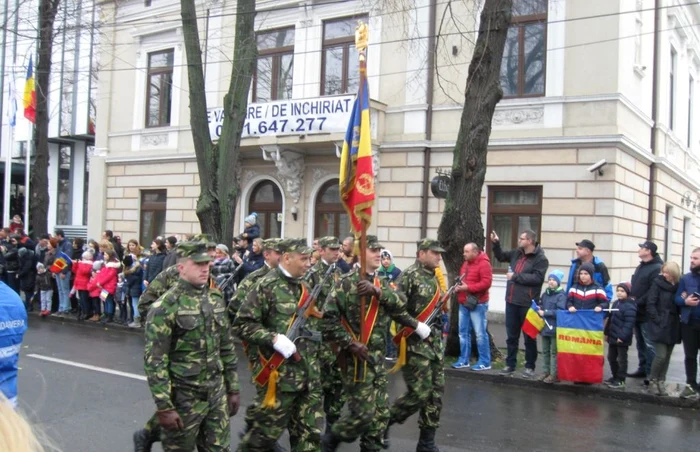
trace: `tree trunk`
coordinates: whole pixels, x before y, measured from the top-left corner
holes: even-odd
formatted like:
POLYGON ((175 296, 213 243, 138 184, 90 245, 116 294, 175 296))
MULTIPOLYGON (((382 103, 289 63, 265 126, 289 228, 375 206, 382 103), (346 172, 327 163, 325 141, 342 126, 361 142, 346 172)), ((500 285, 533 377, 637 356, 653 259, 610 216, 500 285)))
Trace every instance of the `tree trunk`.
POLYGON ((35 74, 36 107, 35 114, 35 125, 32 138, 35 144, 35 160, 32 168, 30 186, 25 188, 27 195, 24 202, 30 202, 31 214, 29 220, 25 219, 25 223, 31 225, 32 231, 35 236, 47 233, 49 200, 48 185, 48 174, 49 160, 48 137, 49 120, 48 113, 48 102, 53 40, 54 24, 58 9, 60 0, 41 0, 39 6, 39 32, 38 55, 35 74))
MULTIPOLYGON (((488 145, 494 111, 503 94, 500 84, 500 70, 511 14, 513 0, 485 0, 481 16, 478 36, 468 71, 464 104, 457 141, 453 152, 454 156, 450 183, 444 211, 438 231, 438 238, 447 251, 444 255, 446 266, 451 279, 457 275, 463 261, 462 250, 466 243, 473 242, 483 248, 485 235, 480 213, 481 192, 485 177, 488 145)), ((446 353, 455 356, 459 354, 458 321, 458 308, 453 300, 450 332, 447 343, 446 353)))
POLYGON ((240 143, 245 117, 248 95, 257 53, 254 31, 255 7, 255 0, 241 0, 237 1, 235 42, 230 89, 224 97, 224 116, 220 138, 218 144, 213 144, 209 133, 205 85, 199 31, 194 0, 181 0, 181 13, 187 61, 190 107, 190 121, 200 180, 200 193, 196 210, 202 232, 208 234, 216 241, 230 246, 233 238, 233 222, 239 190, 237 171, 240 143))

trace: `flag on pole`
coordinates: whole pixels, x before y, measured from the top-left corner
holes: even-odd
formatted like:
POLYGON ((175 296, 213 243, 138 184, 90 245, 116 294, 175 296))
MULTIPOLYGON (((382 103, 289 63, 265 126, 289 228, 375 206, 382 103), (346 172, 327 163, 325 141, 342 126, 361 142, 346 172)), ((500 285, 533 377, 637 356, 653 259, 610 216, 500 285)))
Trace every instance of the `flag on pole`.
POLYGON ((7 113, 9 125, 14 128, 16 124, 16 120, 17 104, 16 99, 17 95, 16 90, 14 77, 14 73, 11 73, 9 78, 8 101, 8 109, 7 113))
POLYGON ((544 319, 540 316, 538 312, 539 308, 533 300, 530 309, 527 311, 525 320, 522 327, 522 331, 526 334, 533 339, 535 340, 544 327, 545 323, 544 319))
POLYGON ((24 111, 24 117, 33 123, 35 123, 36 117, 36 94, 34 77, 33 72, 33 65, 32 54, 30 57, 24 89, 23 103, 24 111))
POLYGON ((557 316, 556 342, 557 346, 557 368, 558 376, 561 380, 591 383, 601 383, 603 379, 604 355, 604 331, 603 326, 604 314, 589 310, 579 310, 575 313, 559 310, 557 316))
POLYGON ((49 269, 50 272, 55 273, 59 273, 62 271, 68 266, 72 265, 72 261, 68 255, 63 252, 59 252, 57 257, 52 265, 49 269))
POLYGON ((368 85, 365 72, 361 69, 360 76, 360 87, 353 108, 343 145, 340 164, 339 183, 341 201, 350 217, 353 232, 357 234, 361 231, 363 220, 367 226, 371 223, 372 209, 375 200, 374 177, 372 158, 369 101, 368 85))

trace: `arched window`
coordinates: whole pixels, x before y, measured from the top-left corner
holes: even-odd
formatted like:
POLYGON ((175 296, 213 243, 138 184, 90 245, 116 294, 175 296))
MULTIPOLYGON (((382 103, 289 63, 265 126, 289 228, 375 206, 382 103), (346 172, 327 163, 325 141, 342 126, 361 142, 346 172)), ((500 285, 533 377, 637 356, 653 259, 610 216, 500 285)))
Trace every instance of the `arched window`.
POLYGON ((350 234, 350 222, 349 217, 340 201, 339 184, 339 179, 332 179, 324 184, 319 191, 316 199, 315 208, 315 218, 314 237, 322 237, 332 235, 341 239, 350 234))
POLYGON ((268 238, 281 237, 282 215, 282 195, 277 185, 271 181, 267 180, 259 183, 254 187, 250 197, 248 213, 256 212, 258 215, 258 223, 261 228, 261 234, 262 238, 268 238))

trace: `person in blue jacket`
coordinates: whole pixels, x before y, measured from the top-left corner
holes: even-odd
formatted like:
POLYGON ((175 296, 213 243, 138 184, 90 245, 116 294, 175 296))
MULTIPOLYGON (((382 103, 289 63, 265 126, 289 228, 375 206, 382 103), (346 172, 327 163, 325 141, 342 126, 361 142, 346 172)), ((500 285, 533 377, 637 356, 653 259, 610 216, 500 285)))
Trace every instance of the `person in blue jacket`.
POLYGON ((567 310, 567 294, 560 285, 564 274, 561 270, 553 270, 548 277, 548 287, 543 293, 540 298, 540 305, 539 315, 546 319, 546 323, 541 333, 542 341, 543 370, 544 372, 538 379, 548 384, 558 382, 557 365, 556 328, 556 322, 557 310, 567 310))
POLYGON ((396 282, 402 271, 394 265, 392 253, 388 250, 384 249, 381 253, 381 265, 378 271, 380 277, 386 277, 390 285, 396 282))
POLYGON ((609 274, 607 267, 599 257, 593 255, 595 248, 595 244, 588 239, 584 239, 576 244, 576 249, 577 259, 572 259, 572 263, 568 277, 566 291, 568 293, 572 286, 578 283, 578 270, 583 263, 591 263, 594 267, 593 280, 605 290, 608 301, 612 301, 613 292, 609 274))
POLYGON ((17 404, 17 379, 19 354, 24 334, 27 328, 27 313, 23 302, 18 294, 3 282, 0 282, 0 391, 15 408, 17 404))
POLYGON ((676 305, 680 307, 681 336, 685 357, 686 386, 678 397, 685 399, 699 400, 697 375, 698 363, 698 352, 700 348, 700 298, 696 294, 700 294, 700 248, 695 248, 691 254, 690 261, 690 271, 681 278, 675 298, 676 305))

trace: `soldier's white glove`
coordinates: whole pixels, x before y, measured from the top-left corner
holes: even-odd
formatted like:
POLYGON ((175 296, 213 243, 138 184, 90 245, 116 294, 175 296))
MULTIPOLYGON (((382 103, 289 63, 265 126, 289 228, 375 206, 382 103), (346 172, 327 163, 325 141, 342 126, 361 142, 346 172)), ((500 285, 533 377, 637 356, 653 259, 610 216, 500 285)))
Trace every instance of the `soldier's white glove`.
POLYGON ((418 322, 418 324, 415 330, 415 331, 421 339, 421 340, 425 340, 430 334, 431 330, 429 326, 422 322, 418 322))
POLYGON ((283 334, 278 334, 275 339, 273 346, 274 350, 280 353, 286 359, 290 358, 296 351, 296 345, 283 334))

